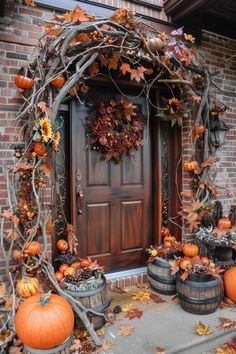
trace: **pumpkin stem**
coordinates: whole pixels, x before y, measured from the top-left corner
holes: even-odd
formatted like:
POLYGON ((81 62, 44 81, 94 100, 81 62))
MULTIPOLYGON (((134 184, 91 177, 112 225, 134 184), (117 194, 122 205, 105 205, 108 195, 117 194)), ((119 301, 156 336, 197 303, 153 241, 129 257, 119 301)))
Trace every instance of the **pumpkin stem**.
POLYGON ((39 302, 41 305, 45 305, 49 303, 49 300, 51 295, 51 291, 49 291, 49 292, 45 294, 40 297, 39 302))

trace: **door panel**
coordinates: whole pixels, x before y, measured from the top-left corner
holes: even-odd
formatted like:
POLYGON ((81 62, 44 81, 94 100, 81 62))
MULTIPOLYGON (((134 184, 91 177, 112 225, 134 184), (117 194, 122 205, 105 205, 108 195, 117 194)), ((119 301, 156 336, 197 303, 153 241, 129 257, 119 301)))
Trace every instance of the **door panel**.
MULTIPOLYGON (((102 160, 100 153, 91 150, 84 126, 87 119, 93 119, 95 112, 90 108, 97 104, 100 98, 104 99, 121 97, 101 87, 94 87, 86 104, 81 104, 77 101, 72 104, 72 128, 71 132, 72 140, 71 152, 72 158, 72 190, 76 190, 76 184, 80 184, 83 192, 83 198, 79 197, 76 193, 72 193, 73 223, 79 236, 79 253, 80 257, 90 256, 97 259, 100 264, 105 266, 105 271, 113 271, 138 267, 144 264, 144 251, 152 241, 151 171, 150 140, 149 134, 144 135, 144 145, 135 153, 133 158, 125 157, 121 163, 116 163, 112 161, 106 162, 102 160), (75 177, 77 169, 81 171, 82 179, 76 181, 75 177), (82 210, 82 214, 78 214, 78 208, 82 210)), ((146 115, 146 103, 144 98, 129 98, 129 100, 138 105, 142 111, 143 115, 146 115)))

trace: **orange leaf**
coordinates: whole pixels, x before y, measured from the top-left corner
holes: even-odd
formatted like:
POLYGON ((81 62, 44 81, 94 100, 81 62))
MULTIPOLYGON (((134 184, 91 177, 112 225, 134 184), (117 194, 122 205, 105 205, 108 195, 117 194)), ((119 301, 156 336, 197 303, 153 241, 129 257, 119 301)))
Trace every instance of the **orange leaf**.
POLYGON ((79 7, 81 6, 75 6, 77 7, 73 10, 64 14, 64 17, 65 21, 70 22, 83 22, 90 21, 95 18, 93 16, 89 16, 85 15, 85 11, 84 10, 79 7))
POLYGON ((53 36, 57 36, 61 33, 61 29, 58 27, 54 27, 54 24, 50 23, 47 23, 45 26, 45 30, 47 34, 48 35, 53 36))
POLYGON ((113 54, 112 58, 109 59, 108 69, 112 69, 116 70, 118 65, 118 62, 120 59, 121 54, 117 52, 113 54))
POLYGON ((124 76, 127 72, 131 73, 131 71, 130 64, 126 63, 122 63, 121 67, 120 65, 120 70, 124 76))
POLYGON ((9 219, 10 218, 13 216, 12 212, 11 212, 8 210, 4 210, 1 215, 4 217, 9 219))
POLYGON ((81 87, 81 92, 86 93, 88 92, 90 88, 89 87, 88 85, 83 84, 81 87))
POLYGON ((52 165, 48 163, 45 163, 40 166, 40 170, 44 173, 45 173, 49 178, 52 172, 52 165))
POLYGON ((98 63, 94 62, 90 65, 89 70, 90 75, 94 75, 98 73, 99 73, 99 68, 98 63))
POLYGON ((161 295, 155 293, 151 293, 150 295, 150 299, 154 300, 153 301, 157 303, 162 303, 166 301, 160 296, 161 295))
POLYGON ((24 0, 24 4, 31 7, 37 7, 37 5, 31 0, 24 0))
POLYGON ((201 163, 201 167, 204 168, 209 167, 216 161, 216 157, 210 156, 207 160, 201 163))
POLYGON ((227 330, 236 326, 236 321, 233 321, 227 318, 220 317, 219 319, 220 323, 220 326, 217 328, 227 330))
POLYGON ((46 112, 47 110, 47 106, 45 102, 44 101, 40 101, 37 105, 37 106, 41 111, 42 112, 46 112))
POLYGON ((134 79, 138 82, 140 82, 140 80, 145 80, 144 75, 144 73, 148 70, 142 66, 138 66, 140 67, 137 67, 137 69, 131 69, 131 80, 135 80, 134 79))
POLYGON ((129 320, 131 320, 135 318, 140 318, 142 316, 143 312, 144 311, 141 311, 137 308, 133 308, 135 309, 130 309, 130 310, 126 312, 126 316, 124 316, 129 318, 129 320))
POLYGON ((117 333, 117 335, 122 336, 128 336, 132 334, 134 332, 135 328, 136 327, 128 325, 124 325, 120 327, 117 333))
POLYGON ((198 103, 201 102, 201 97, 197 95, 192 95, 193 102, 194 101, 198 103))
POLYGON ((104 55, 100 54, 99 57, 100 61, 102 65, 103 66, 107 67, 109 63, 109 59, 104 55))
POLYGON ((184 271, 180 278, 184 281, 188 278, 188 274, 189 275, 187 271, 184 271))
POLYGON ((183 33, 185 34, 183 34, 185 39, 186 40, 187 40, 193 43, 195 43, 195 37, 194 37, 190 34, 183 33))
POLYGON ((165 349, 161 347, 156 347, 155 352, 155 354, 165 354, 165 349))

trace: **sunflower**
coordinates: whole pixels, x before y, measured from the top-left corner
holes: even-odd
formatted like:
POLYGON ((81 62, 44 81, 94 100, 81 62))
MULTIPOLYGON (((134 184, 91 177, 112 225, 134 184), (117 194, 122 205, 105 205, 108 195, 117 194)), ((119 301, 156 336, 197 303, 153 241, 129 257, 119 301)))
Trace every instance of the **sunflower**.
POLYGON ((61 136, 59 131, 57 131, 53 133, 52 142, 52 146, 55 151, 59 150, 58 149, 58 147, 60 140, 60 136, 61 136))
POLYGON ((45 117, 39 120, 40 131, 42 136, 42 141, 45 143, 49 141, 52 137, 52 130, 51 125, 47 117, 45 117))

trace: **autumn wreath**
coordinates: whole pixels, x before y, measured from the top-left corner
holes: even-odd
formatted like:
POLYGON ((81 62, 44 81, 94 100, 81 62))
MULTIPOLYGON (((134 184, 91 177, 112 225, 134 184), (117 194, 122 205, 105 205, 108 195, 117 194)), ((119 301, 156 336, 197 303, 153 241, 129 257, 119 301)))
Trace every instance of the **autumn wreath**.
POLYGON ((110 99, 108 103, 100 101, 98 109, 98 113, 95 119, 87 123, 87 133, 90 138, 90 143, 93 150, 101 151, 102 157, 105 161, 114 160, 118 162, 122 159, 124 155, 131 156, 134 154, 134 150, 138 150, 143 143, 143 136, 145 125, 145 119, 140 112, 137 106, 123 97, 122 97, 117 101, 110 99))

